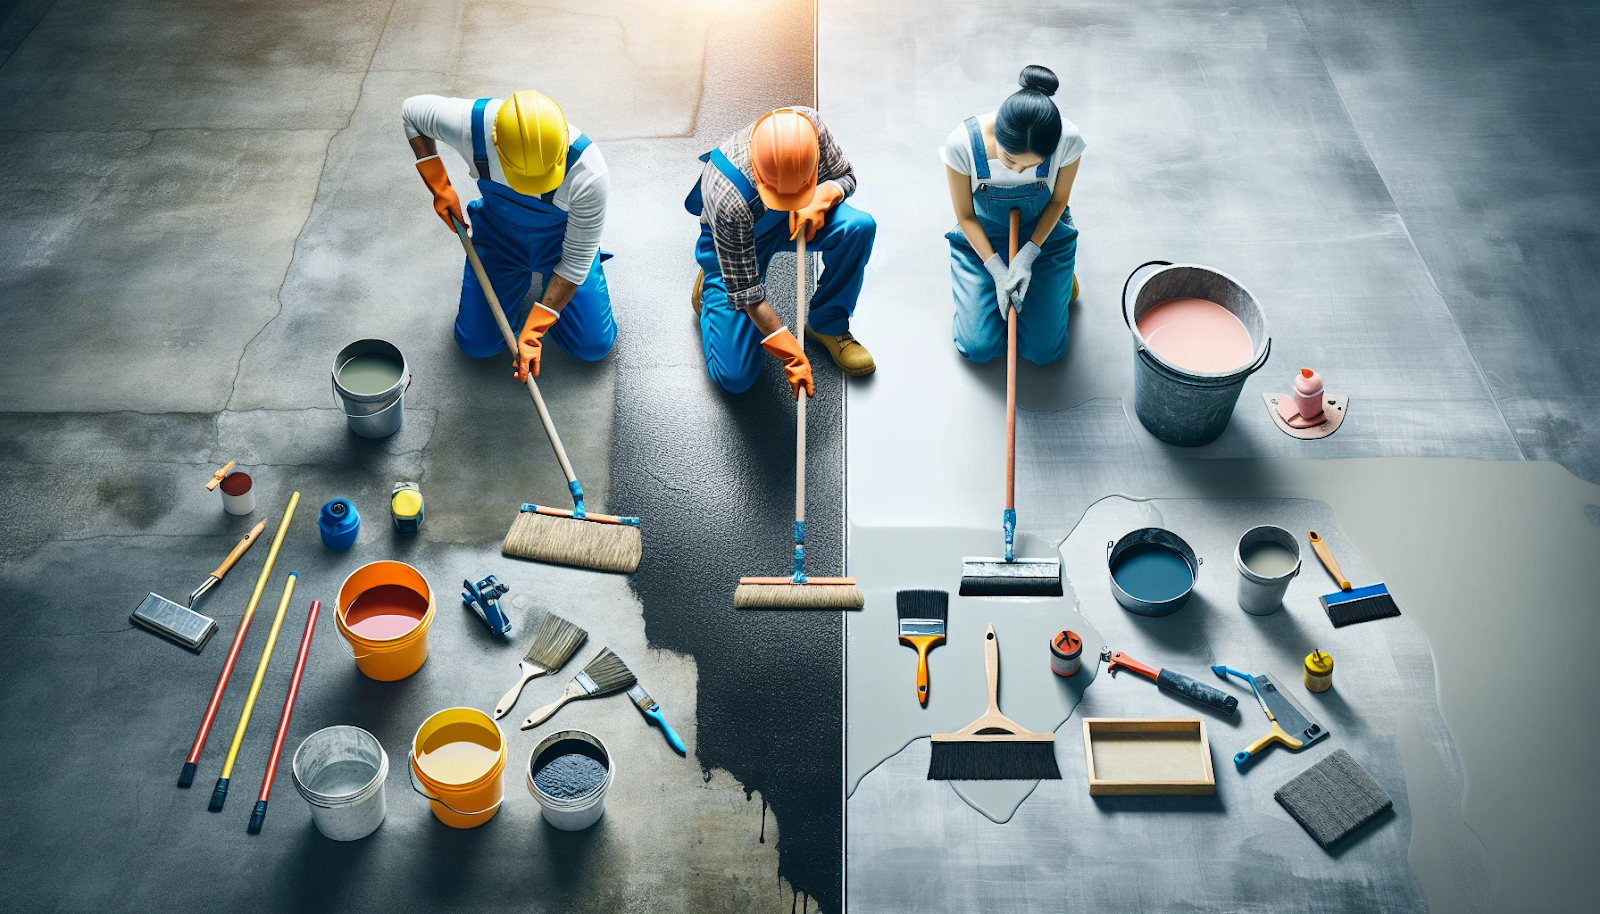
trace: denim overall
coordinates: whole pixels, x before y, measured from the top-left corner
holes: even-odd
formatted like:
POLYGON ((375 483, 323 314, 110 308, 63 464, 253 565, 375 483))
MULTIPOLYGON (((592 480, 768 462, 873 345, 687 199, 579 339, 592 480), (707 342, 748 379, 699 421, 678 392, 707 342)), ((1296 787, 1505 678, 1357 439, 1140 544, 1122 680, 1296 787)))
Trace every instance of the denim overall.
MULTIPOLYGON (((765 354, 760 344, 763 334, 746 315, 729 304, 711 227, 703 222, 694 255, 704 274, 700 320, 704 353, 710 377, 728 392, 740 393, 750 389, 761 371, 765 354)), ((832 336, 846 332, 860 293, 864 268, 872 249, 876 226, 871 216, 841 201, 828 215, 825 224, 807 244, 808 251, 821 250, 823 269, 809 305, 808 323, 816 332, 832 336)), ((768 209, 753 225, 758 268, 764 279, 771 256, 781 249, 794 250, 788 223, 789 212, 768 209)), ((751 208, 760 200, 756 188, 718 148, 699 158, 712 164, 730 180, 751 208)), ((685 201, 685 209, 698 217, 704 209, 698 180, 685 201)), ((792 327, 794 334, 803 340, 804 328, 792 327)))
MULTIPOLYGON (((524 299, 530 290, 533 272, 543 274, 547 288, 554 269, 560 260, 568 215, 553 204, 554 191, 539 197, 524 195, 490 179, 484 112, 490 99, 477 99, 472 112, 473 157, 481 197, 466 206, 474 246, 514 332, 519 332, 525 319, 524 299)), ((612 255, 599 251, 586 278, 545 336, 574 358, 586 361, 597 361, 608 353, 617 335, 609 295, 601 263, 612 255)), ((506 351, 507 347, 470 263, 465 264, 454 339, 467 355, 480 359, 506 351)), ((580 132, 567 149, 567 166, 572 168, 591 141, 580 132)))
MULTIPOLYGON (((1068 345, 1068 304, 1071 295, 1077 236, 1068 208, 1049 235, 1033 265, 1032 278, 1018 318, 1018 354, 1039 366, 1061 359, 1068 345)), ((999 311, 994 280, 958 225, 945 234, 951 246, 951 271, 955 311, 952 330, 957 350, 967 359, 981 363, 1005 355, 1007 347, 1006 319, 999 311)), ((976 214, 992 247, 1006 260, 1009 249, 1009 212, 1020 208, 1019 248, 1027 243, 1054 191, 1047 180, 1052 159, 1048 157, 1036 168, 1034 183, 1014 186, 989 185, 990 169, 981 129, 975 117, 965 122, 972 147, 977 185, 972 194, 976 214)))

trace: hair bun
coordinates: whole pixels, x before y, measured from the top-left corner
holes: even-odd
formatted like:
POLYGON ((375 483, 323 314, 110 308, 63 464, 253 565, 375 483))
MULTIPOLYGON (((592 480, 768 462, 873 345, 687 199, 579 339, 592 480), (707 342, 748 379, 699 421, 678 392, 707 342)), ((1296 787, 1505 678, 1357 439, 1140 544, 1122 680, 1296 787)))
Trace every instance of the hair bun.
POLYGON ((1056 75, 1048 68, 1038 65, 1029 65, 1024 67, 1019 76, 1019 85, 1025 90, 1032 90, 1040 92, 1046 96, 1053 96, 1059 87, 1059 81, 1056 75))

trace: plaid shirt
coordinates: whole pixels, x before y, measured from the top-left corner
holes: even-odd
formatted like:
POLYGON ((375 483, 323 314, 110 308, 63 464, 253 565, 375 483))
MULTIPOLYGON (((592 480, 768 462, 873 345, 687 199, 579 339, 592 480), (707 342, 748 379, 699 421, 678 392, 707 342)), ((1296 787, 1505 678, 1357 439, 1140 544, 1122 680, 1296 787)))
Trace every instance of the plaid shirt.
MULTIPOLYGON (((747 205, 737 187, 709 161, 700 179, 703 202, 702 222, 711 228, 729 303, 741 311, 766 299, 756 253, 754 225, 768 210, 759 198, 747 205)), ((847 198, 857 186, 851 163, 813 108, 796 107, 817 125, 819 142, 819 182, 834 181, 847 198)), ((753 122, 719 147, 724 154, 754 185, 755 179, 749 151, 753 122)))

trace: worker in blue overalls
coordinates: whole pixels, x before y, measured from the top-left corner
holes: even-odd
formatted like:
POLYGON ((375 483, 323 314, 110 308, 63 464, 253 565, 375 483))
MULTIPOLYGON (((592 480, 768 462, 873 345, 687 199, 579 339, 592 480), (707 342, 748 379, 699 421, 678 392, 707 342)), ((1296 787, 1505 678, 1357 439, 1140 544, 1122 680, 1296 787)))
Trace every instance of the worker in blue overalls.
POLYGON ((1043 66, 1028 66, 1021 72, 1021 89, 1008 97, 997 112, 970 118, 952 132, 941 150, 958 225, 948 233, 955 312, 952 331, 957 349, 964 357, 979 363, 1006 355, 1008 307, 1017 307, 1019 355, 1041 366, 1063 358, 1068 344, 1068 305, 1078 294, 1075 266, 1077 232, 1070 215, 1069 198, 1085 144, 1075 126, 1062 117, 1051 97, 1059 84, 1055 75, 1043 66), (1020 210, 1019 252, 1008 263, 1010 211, 1020 210))
MULTIPOLYGON (((547 333, 565 353, 584 361, 597 361, 610 351, 617 333, 601 262, 611 256, 599 249, 608 193, 608 170, 599 150, 565 115, 554 101, 535 91, 519 91, 508 98, 458 99, 424 94, 407 99, 402 108, 405 131, 418 160, 417 168, 434 197, 434 210, 454 232, 456 221, 469 225, 476 252, 513 329, 520 325, 514 375, 520 381, 539 374, 543 339, 547 333), (452 146, 470 165, 482 197, 468 204, 465 214, 439 157, 436 140, 452 146), (535 272, 544 276, 541 298, 521 313, 535 272)), ((468 355, 480 359, 505 351, 506 345, 470 263, 465 266, 454 333, 457 344, 468 355)))
POLYGON ((702 220, 695 256, 702 270, 690 297, 700 321, 705 358, 712 380, 734 394, 750 389, 761 369, 763 348, 781 361, 795 394, 813 392, 812 370, 802 346, 768 303, 762 281, 773 253, 791 246, 803 230, 810 250, 821 249, 823 270, 810 303, 806 335, 826 348, 839 369, 852 376, 870 375, 876 368, 871 354, 850 332, 849 323, 860 293, 864 268, 872 249, 876 226, 871 216, 843 202, 857 187, 852 167, 814 109, 793 106, 770 112, 700 159, 708 163, 684 205, 702 220))

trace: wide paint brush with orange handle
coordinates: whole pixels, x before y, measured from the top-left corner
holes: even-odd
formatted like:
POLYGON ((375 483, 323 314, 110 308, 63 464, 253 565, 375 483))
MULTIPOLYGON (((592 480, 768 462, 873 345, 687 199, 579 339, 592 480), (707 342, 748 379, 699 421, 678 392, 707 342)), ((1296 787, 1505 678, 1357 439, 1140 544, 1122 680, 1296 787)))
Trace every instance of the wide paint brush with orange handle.
POLYGON ((906 590, 897 592, 897 610, 899 618, 899 642, 918 651, 917 683, 917 697, 920 704, 926 706, 929 694, 928 652, 935 646, 944 643, 948 613, 948 592, 936 590, 906 590))

